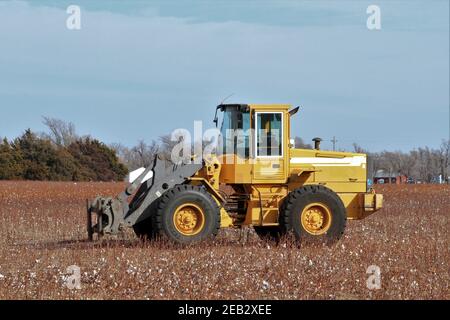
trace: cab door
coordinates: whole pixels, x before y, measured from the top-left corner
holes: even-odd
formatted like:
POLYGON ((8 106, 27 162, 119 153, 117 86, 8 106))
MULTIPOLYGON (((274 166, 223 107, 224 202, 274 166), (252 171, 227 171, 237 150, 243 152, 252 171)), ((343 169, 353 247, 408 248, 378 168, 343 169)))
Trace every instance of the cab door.
POLYGON ((284 153, 287 152, 284 143, 285 127, 283 111, 254 111, 254 152, 253 183, 265 183, 269 182, 276 183, 284 183, 286 179, 285 174, 285 166, 284 153))

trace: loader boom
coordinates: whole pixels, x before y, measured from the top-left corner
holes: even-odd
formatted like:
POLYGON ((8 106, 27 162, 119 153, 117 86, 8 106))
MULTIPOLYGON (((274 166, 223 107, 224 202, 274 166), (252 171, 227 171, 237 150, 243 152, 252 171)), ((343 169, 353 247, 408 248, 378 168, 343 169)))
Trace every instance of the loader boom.
POLYGON ((195 174, 202 166, 201 164, 192 164, 170 165, 160 156, 156 156, 152 165, 145 169, 139 177, 130 183, 125 190, 114 198, 109 197, 97 197, 92 203, 88 204, 88 234, 92 240, 92 235, 96 233, 100 235, 107 234, 116 234, 125 226, 132 226, 148 218, 151 213, 149 209, 163 193, 176 185, 184 182, 188 178, 195 174), (153 172, 152 178, 143 182, 144 178, 149 172, 153 172), (92 217, 98 223, 92 224, 92 217), (129 204, 128 199, 133 196, 129 204))

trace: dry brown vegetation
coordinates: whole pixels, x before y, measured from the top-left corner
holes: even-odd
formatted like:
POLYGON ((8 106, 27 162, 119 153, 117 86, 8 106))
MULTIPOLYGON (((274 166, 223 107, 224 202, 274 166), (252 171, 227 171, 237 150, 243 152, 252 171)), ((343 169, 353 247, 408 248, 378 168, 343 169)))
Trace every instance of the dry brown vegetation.
POLYGON ((123 184, 105 183, 0 182, 0 299, 354 299, 449 299, 449 240, 450 186, 423 185, 383 186, 377 190, 385 194, 385 209, 362 221, 350 221, 344 238, 333 247, 294 247, 287 240, 278 246, 271 243, 261 242, 253 233, 223 232, 215 242, 180 249, 164 243, 142 243, 130 233, 118 239, 110 239, 94 244, 86 242, 84 200, 100 194, 114 194, 122 189, 123 184), (367 269, 371 265, 379 265, 382 273, 382 289, 373 291, 366 288, 367 269), (81 268, 81 290, 71 290, 65 286, 66 268, 74 264, 81 268))

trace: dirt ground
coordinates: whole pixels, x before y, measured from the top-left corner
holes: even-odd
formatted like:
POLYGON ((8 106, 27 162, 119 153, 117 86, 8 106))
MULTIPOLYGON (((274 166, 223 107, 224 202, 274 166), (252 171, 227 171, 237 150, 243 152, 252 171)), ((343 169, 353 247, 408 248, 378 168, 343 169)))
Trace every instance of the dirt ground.
POLYGON ((123 185, 119 183, 56 183, 34 182, 0 182, 0 299, 449 299, 449 242, 450 186, 425 185, 381 186, 377 190, 385 195, 385 206, 383 210, 362 221, 349 221, 345 237, 335 245, 328 247, 295 247, 287 240, 278 245, 261 241, 250 231, 222 231, 216 241, 180 249, 164 242, 142 243, 130 232, 122 237, 93 244, 85 241, 85 199, 101 194, 108 195, 121 191, 123 185), (368 267, 379 266, 381 273, 381 289, 368 290, 368 267), (67 287, 78 270, 69 266, 78 266, 81 275, 80 290, 67 287))

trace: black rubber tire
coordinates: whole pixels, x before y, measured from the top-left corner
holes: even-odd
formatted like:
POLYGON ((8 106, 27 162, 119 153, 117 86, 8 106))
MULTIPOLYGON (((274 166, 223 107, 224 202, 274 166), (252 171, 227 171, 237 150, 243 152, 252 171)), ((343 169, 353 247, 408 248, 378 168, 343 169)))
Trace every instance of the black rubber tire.
POLYGON ((138 237, 143 240, 148 240, 152 239, 154 235, 152 225, 152 220, 153 219, 149 218, 134 225, 133 224, 133 229, 137 237, 138 237))
POLYGON ((181 185, 177 185, 165 193, 160 199, 157 210, 153 216, 153 229, 157 237, 166 238, 176 243, 185 244, 197 243, 207 239, 214 238, 217 234, 220 227, 220 209, 216 202, 203 186, 181 185), (186 202, 194 203, 202 209, 205 219, 204 227, 198 234, 190 236, 184 235, 177 230, 173 222, 173 215, 176 208, 186 202))
POLYGON ((320 185, 308 185, 292 191, 285 199, 282 206, 280 217, 280 227, 285 232, 292 232, 297 240, 301 242, 312 243, 322 243, 331 244, 339 240, 344 233, 347 219, 346 210, 342 201, 336 193, 330 189, 320 185), (301 213, 306 206, 314 202, 319 202, 324 204, 330 209, 332 218, 331 224, 328 231, 324 234, 320 235, 314 235, 306 231, 303 227, 301 221, 301 213))
POLYGON ((133 224, 133 229, 137 237, 143 240, 150 240, 154 238, 155 236, 153 225, 152 217, 155 213, 157 209, 159 200, 158 198, 155 202, 153 202, 151 206, 147 208, 146 212, 145 213, 149 216, 144 220, 139 222, 134 225, 133 224))
POLYGON ((255 231, 255 232, 261 240, 266 241, 273 241, 278 242, 280 239, 282 235, 282 230, 277 226, 265 226, 267 227, 261 226, 255 226, 253 227, 255 231))

